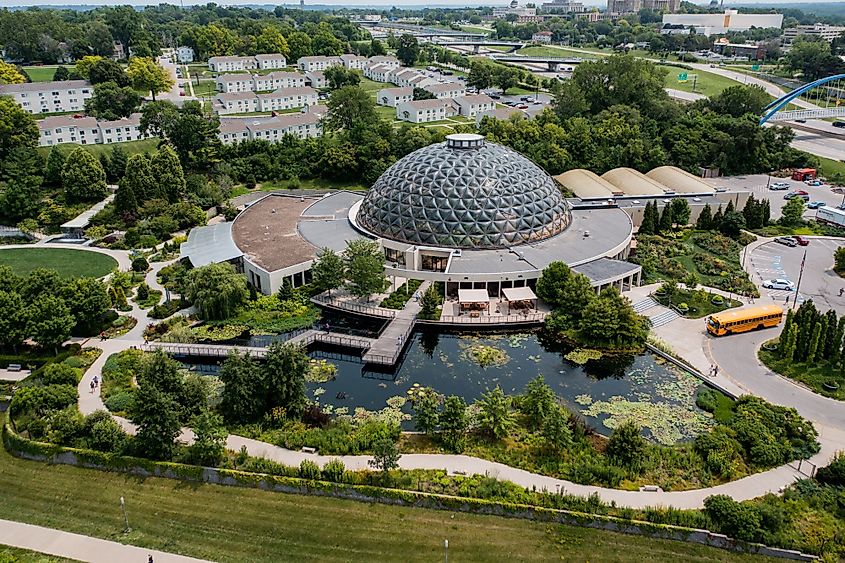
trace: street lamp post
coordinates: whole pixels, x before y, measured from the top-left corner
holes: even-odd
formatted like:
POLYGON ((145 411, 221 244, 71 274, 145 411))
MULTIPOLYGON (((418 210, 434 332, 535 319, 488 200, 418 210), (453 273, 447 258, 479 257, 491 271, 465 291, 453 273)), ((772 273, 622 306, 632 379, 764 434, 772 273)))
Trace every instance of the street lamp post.
POLYGON ((128 533, 132 531, 129 525, 127 513, 125 505, 125 501, 123 495, 120 498, 120 504, 122 511, 124 519, 125 525, 124 533, 128 533))
POLYGON ((446 540, 445 538, 444 543, 445 563, 448 563, 448 549, 449 543, 447 538, 446 540))

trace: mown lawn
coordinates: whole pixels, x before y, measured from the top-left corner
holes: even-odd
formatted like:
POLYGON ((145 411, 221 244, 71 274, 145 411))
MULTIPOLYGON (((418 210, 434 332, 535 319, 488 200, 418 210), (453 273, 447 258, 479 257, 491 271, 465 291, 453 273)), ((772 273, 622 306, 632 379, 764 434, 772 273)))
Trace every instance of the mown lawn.
POLYGON ((53 556, 18 548, 6 546, 0 546, 0 562, 5 563, 63 563, 77 561, 53 556))
MULTIPOLYGON (((98 158, 103 153, 110 153, 114 147, 120 146, 128 155, 151 152, 158 148, 159 138, 149 138, 141 140, 107 144, 102 144, 82 145, 74 143, 64 143, 55 146, 63 150, 66 156, 76 148, 82 147, 98 158)), ((45 159, 48 155, 52 147, 38 147, 38 150, 45 159)))
POLYGON ((832 159, 821 157, 816 157, 820 161, 819 172, 821 176, 828 177, 834 174, 839 174, 845 176, 845 162, 843 162, 832 159))
POLYGON ((95 252, 71 249, 47 248, 31 248, 22 248, 0 249, 0 265, 9 266, 17 275, 25 275, 37 268, 45 268, 55 270, 63 277, 103 277, 117 267, 117 262, 109 256, 95 252))
MULTIPOLYGON (((52 80, 57 67, 56 65, 50 65, 46 66, 33 66, 23 67, 23 68, 29 76, 32 82, 47 82, 52 80)), ((63 65, 69 71, 73 69, 75 65, 63 65)))
POLYGON ((840 369, 830 365, 827 361, 807 363, 803 362, 787 362, 778 356, 776 352, 759 349, 759 358, 768 368, 786 377, 803 384, 816 393, 840 400, 845 400, 845 377, 840 369), (824 383, 834 383, 839 386, 834 389, 825 387, 824 383))
POLYGON ((726 88, 740 84, 739 82, 730 79, 716 74, 696 70, 690 71, 677 67, 658 65, 661 68, 667 70, 667 74, 665 78, 665 87, 677 90, 702 94, 709 97, 714 96, 722 92, 726 88), (682 73, 688 73, 688 80, 685 82, 680 82, 677 77, 682 73), (694 79, 694 75, 697 75, 697 79, 694 79))
POLYGON ((333 561, 436 561, 444 557, 443 540, 449 539, 449 557, 455 561, 588 561, 619 562, 662 561, 763 563, 767 559, 684 543, 631 536, 588 529, 442 511, 368 504, 336 499, 283 494, 153 478, 142 478, 65 466, 56 466, 14 458, 0 447, 0 507, 7 518, 150 548, 224 562, 333 561), (118 499, 124 496, 132 532, 126 535, 118 499))

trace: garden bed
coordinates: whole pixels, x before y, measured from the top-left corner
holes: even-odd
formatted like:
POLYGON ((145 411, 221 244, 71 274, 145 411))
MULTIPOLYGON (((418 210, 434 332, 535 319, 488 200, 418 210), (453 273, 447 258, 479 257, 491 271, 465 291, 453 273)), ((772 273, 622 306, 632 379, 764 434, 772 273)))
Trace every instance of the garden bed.
POLYGON ((809 363, 801 362, 790 362, 778 357, 777 351, 761 348, 758 354, 759 358, 764 365, 773 371, 806 386, 816 393, 839 400, 845 400, 845 375, 838 367, 832 366, 826 361, 809 363))
POLYGON ((655 294, 654 297, 658 302, 665 306, 673 306, 684 313, 685 317, 694 319, 708 316, 712 314, 720 312, 730 308, 742 306, 742 302, 735 300, 729 300, 719 295, 708 292, 705 289, 691 290, 677 288, 670 294, 665 294, 662 296, 655 294), (686 311, 682 310, 685 303, 686 311))
POLYGON ((403 309, 406 304, 422 284, 422 280, 417 280, 411 279, 404 283, 381 302, 380 306, 384 308, 393 309, 403 309))

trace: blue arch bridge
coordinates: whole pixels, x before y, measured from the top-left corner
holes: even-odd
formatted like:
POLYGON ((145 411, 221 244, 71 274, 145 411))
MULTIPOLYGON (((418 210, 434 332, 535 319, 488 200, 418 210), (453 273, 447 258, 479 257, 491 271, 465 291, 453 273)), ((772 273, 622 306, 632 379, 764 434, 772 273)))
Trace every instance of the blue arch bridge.
POLYGON ((760 121, 760 125, 770 121, 789 121, 809 119, 820 119, 832 117, 845 117, 845 90, 843 90, 845 74, 839 74, 814 81, 792 91, 775 100, 764 109, 760 121), (815 107, 795 109, 787 109, 791 102, 799 98, 810 103, 815 107))

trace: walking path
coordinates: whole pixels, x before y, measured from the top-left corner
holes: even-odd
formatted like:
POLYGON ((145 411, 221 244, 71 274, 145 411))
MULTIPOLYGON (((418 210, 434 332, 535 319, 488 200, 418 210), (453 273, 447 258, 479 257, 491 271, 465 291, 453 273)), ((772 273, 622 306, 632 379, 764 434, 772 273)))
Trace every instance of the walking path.
POLYGON ((49 528, 0 519, 0 545, 6 545, 60 557, 93 563, 108 563, 123 562, 146 563, 151 555, 155 563, 202 563, 204 560, 134 546, 49 528))

